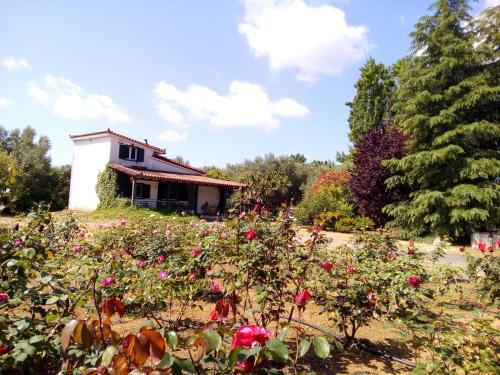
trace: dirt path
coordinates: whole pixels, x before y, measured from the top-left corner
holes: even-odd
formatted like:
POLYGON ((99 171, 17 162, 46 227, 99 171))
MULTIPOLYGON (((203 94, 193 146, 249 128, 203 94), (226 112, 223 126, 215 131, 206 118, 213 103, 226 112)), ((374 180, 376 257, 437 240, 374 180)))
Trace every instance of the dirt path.
MULTIPOLYGON (((449 246, 444 257, 439 260, 438 263, 461 267, 466 267, 465 254, 459 251, 459 246, 449 246)), ((354 238, 354 234, 324 231, 323 231, 321 233, 325 235, 331 242, 329 246, 330 249, 335 249, 336 247, 350 243, 354 238)), ((434 250, 435 246, 427 243, 415 242, 415 244, 418 250, 428 255, 434 250)), ((300 238, 307 238, 308 234, 306 228, 299 228, 297 233, 300 238)), ((400 247, 403 248, 407 245, 407 241, 399 241, 400 247)))

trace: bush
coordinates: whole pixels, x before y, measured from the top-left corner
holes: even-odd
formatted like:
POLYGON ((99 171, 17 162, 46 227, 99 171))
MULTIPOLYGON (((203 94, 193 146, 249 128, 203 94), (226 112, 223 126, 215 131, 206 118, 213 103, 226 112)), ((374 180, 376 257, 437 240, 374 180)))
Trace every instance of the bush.
POLYGON ((348 190, 344 188, 335 186, 321 189, 318 193, 314 193, 308 194, 298 206, 296 210, 296 216, 299 222, 303 224, 312 224, 315 218, 319 217, 322 212, 338 212, 337 216, 348 216, 352 215, 353 207, 350 194, 348 190))

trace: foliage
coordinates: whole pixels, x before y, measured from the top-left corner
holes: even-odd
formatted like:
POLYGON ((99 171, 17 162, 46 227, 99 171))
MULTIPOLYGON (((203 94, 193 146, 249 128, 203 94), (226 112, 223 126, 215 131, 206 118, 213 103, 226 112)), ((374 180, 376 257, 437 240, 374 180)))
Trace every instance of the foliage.
POLYGON ((448 233, 455 237, 468 235, 474 229, 498 227, 500 217, 497 204, 500 193, 497 179, 500 169, 498 140, 500 135, 498 102, 499 98, 498 47, 492 40, 498 40, 499 19, 497 7, 474 20, 469 13, 466 0, 438 0, 432 7, 433 14, 421 18, 412 34, 413 42, 413 52, 402 68, 398 78, 400 85, 397 93, 396 122, 399 128, 410 137, 407 156, 386 162, 393 175, 387 180, 388 186, 409 185, 412 190, 408 199, 387 206, 386 212, 395 218, 394 225, 409 229, 415 234, 422 233, 427 230, 448 233))
POLYGON ((310 224, 324 212, 336 212, 337 217, 348 217, 352 215, 354 208, 351 195, 349 190, 343 187, 335 186, 321 189, 318 193, 305 195, 305 197, 296 208, 295 214, 299 222, 305 224, 310 224))
POLYGON ((382 211, 384 206, 401 200, 406 196, 404 187, 397 187, 390 189, 385 185, 386 179, 390 177, 389 171, 382 165, 382 161, 393 158, 401 158, 404 154, 404 145, 407 137, 394 128, 388 128, 381 126, 375 126, 366 132, 363 138, 360 139, 353 154, 353 166, 352 177, 350 181, 350 187, 356 203, 358 213, 367 216, 373 220, 378 227, 383 226, 389 219, 388 215, 382 211))
POLYGON ((228 173, 223 170, 214 167, 207 170, 204 176, 207 177, 214 178, 222 180, 230 180, 230 177, 228 173))
MULTIPOLYGON (((249 187, 246 192, 244 200, 252 200, 258 202, 269 209, 274 212, 283 204, 297 204, 303 197, 304 191, 308 190, 307 186, 322 172, 332 168, 331 163, 325 162, 314 161, 307 163, 304 156, 299 154, 288 156, 276 156, 272 154, 267 154, 263 157, 257 157, 253 160, 248 160, 238 164, 228 165, 224 172, 233 180, 245 182, 249 187)), ((239 191, 231 198, 230 205, 234 205, 241 200, 239 191)))
POLYGON ((350 130, 349 133, 349 138, 355 145, 362 140, 367 132, 373 128, 382 124, 388 123, 392 116, 391 109, 394 102, 396 84, 393 70, 382 63, 376 63, 373 58, 370 58, 360 70, 360 77, 355 85, 356 93, 352 103, 346 103, 350 108, 350 112, 348 120, 350 130))
POLYGON ((12 187, 11 194, 11 206, 14 211, 24 212, 30 210, 36 203, 52 203, 52 209, 61 209, 66 205, 67 201, 66 193, 69 189, 69 173, 62 171, 70 169, 68 166, 59 168, 52 168, 50 159, 48 155, 50 148, 50 143, 47 137, 42 136, 36 141, 36 131, 31 127, 27 127, 22 130, 16 129, 9 131, 0 126, 0 152, 8 154, 10 159, 14 162, 17 172, 16 184, 12 187))
POLYGON ((315 194, 319 192, 324 188, 327 188, 333 186, 338 186, 344 188, 348 187, 351 180, 351 174, 346 170, 340 169, 342 170, 332 170, 326 171, 320 174, 316 179, 310 190, 311 194, 315 194))
POLYGON ((96 186, 96 191, 99 201, 97 209, 120 208, 124 208, 128 206, 128 201, 125 199, 117 197, 118 191, 118 173, 114 170, 108 167, 106 167, 103 171, 99 173, 96 186))

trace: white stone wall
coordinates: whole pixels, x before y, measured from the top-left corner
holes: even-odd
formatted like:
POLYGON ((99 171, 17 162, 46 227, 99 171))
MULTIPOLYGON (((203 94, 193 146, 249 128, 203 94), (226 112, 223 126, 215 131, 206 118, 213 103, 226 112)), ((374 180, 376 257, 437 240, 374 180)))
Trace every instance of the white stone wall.
POLYGON ((209 213, 214 214, 217 212, 217 208, 219 203, 220 195, 218 187, 208 186, 199 186, 198 191, 198 201, 197 212, 202 214, 207 212, 203 212, 202 207, 207 201, 209 207, 212 211, 209 213))
POLYGON ((110 158, 111 136, 79 140, 74 140, 74 146, 70 186, 69 209, 92 210, 96 208, 99 202, 95 189, 97 181, 98 174, 104 170, 110 158))

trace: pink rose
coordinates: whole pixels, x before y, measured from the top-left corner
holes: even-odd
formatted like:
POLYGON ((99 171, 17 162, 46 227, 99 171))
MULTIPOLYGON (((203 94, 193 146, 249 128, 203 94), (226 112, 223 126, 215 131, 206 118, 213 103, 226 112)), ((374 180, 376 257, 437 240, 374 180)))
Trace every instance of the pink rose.
POLYGON ((205 276, 209 276, 212 272, 214 270, 210 269, 206 269, 205 272, 205 276))
POLYGON ((201 249, 203 247, 203 243, 200 241, 199 243, 198 241, 197 247, 201 249))
POLYGON ((211 291, 217 293, 221 292, 220 291, 220 289, 219 285, 214 282, 212 282, 211 285, 211 291))
POLYGON ((197 249, 193 249, 191 252, 194 257, 197 257, 200 253, 201 252, 197 249))
POLYGON ((169 272, 164 270, 160 272, 157 276, 157 280, 162 280, 168 277, 169 276, 169 272))
POLYGON ((207 236, 211 234, 212 232, 212 230, 210 229, 205 229, 203 233, 204 236, 207 236))
POLYGON ((0 301, 2 301, 3 302, 8 300, 9 299, 9 295, 7 293, 3 292, 1 293, 0 294, 0 301))
POLYGON ((111 285, 115 283, 113 279, 111 277, 107 277, 103 279, 101 283, 101 286, 104 287, 111 285))
POLYGON ((414 247, 414 245, 415 245, 413 241, 410 241, 408 244, 409 247, 414 247))
POLYGON ((239 216, 240 219, 244 218, 246 215, 246 213, 245 212, 241 212, 239 216))
POLYGON ((257 234, 255 230, 254 229, 250 229, 250 230, 246 232, 245 236, 249 241, 254 240, 257 236, 257 234))
POLYGON ((80 230, 78 234, 81 238, 84 238, 86 234, 87 233, 83 230, 80 230))
POLYGON ((322 265, 322 267, 325 271, 329 271, 331 270, 333 266, 332 263, 328 262, 324 262, 322 265))
POLYGON ((271 336, 271 332, 254 324, 250 325, 240 326, 236 331, 231 344, 231 348, 242 347, 249 349, 257 345, 264 345, 268 341, 271 336))
POLYGON ((413 275, 408 278, 408 284, 414 287, 418 287, 420 285, 421 281, 419 277, 417 276, 413 275))
POLYGON ((193 272, 189 274, 189 280, 190 282, 194 282, 196 280, 197 276, 195 272, 193 272))
POLYGON ((352 264, 348 264, 347 268, 347 272, 352 274, 353 273, 355 272, 354 266, 352 264))
POLYGON ((138 266, 141 267, 145 267, 146 265, 146 263, 145 262, 141 260, 141 261, 138 262, 138 266))
POLYGON ((14 239, 13 243, 15 247, 19 247, 23 246, 23 242, 24 243, 22 239, 18 238, 14 239))
POLYGON ((80 245, 77 245, 73 247, 73 252, 76 253, 80 253, 81 251, 82 250, 80 245))
POLYGON ((306 289, 299 293, 294 299, 295 304, 299 306, 300 307, 304 307, 305 305, 309 300, 311 295, 310 294, 308 290, 306 289))
POLYGON ((158 264, 159 263, 161 264, 164 263, 166 260, 165 256, 161 255, 157 257, 158 264))
POLYGON ((484 252, 486 248, 486 245, 485 244, 481 242, 481 243, 478 244, 478 249, 482 252, 484 252))
POLYGON ((387 258, 390 260, 394 260, 397 256, 397 254, 396 253, 391 251, 391 253, 390 251, 387 255, 387 258))

